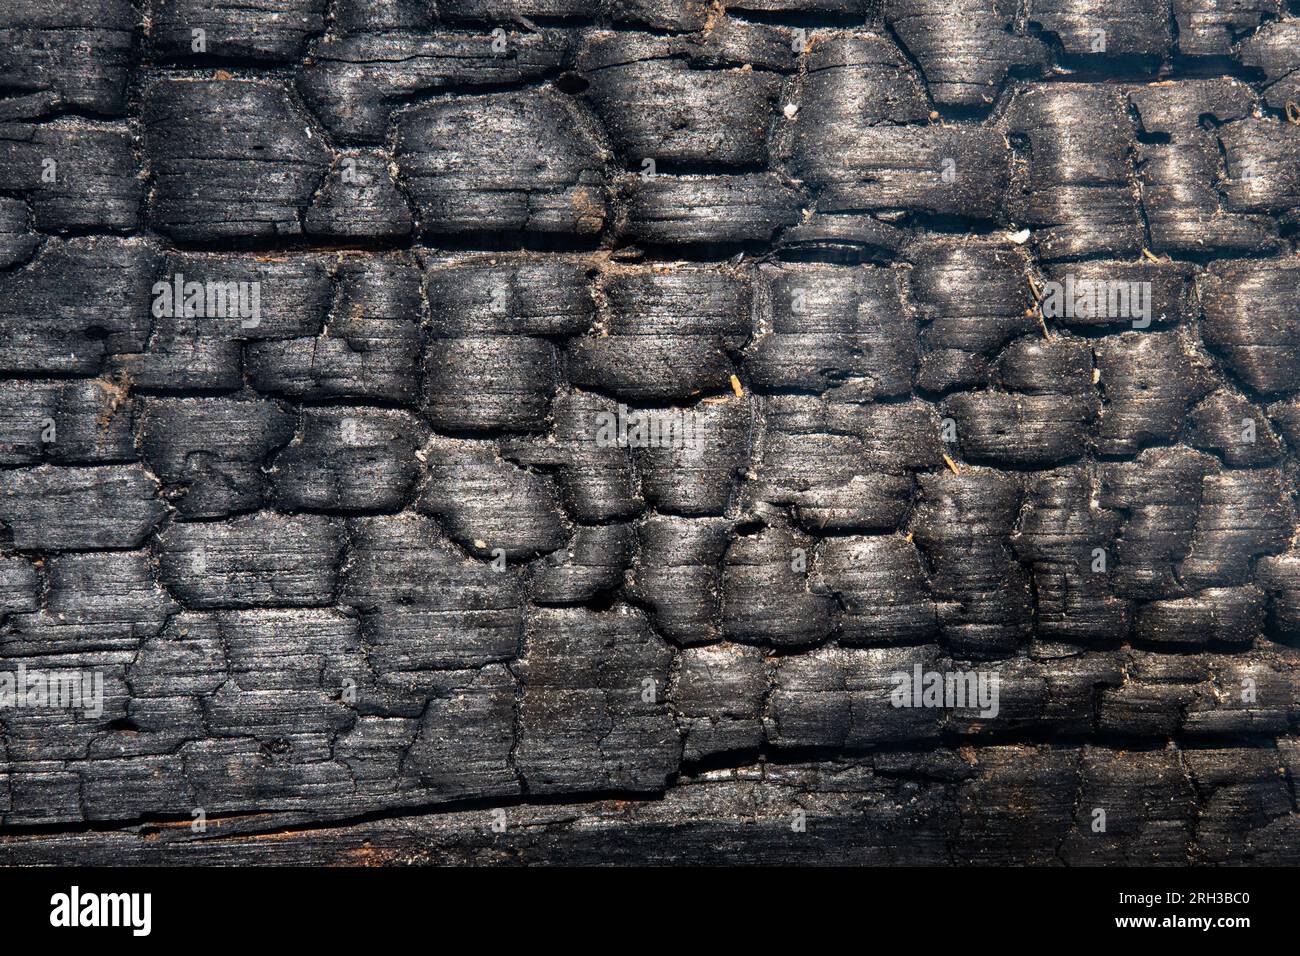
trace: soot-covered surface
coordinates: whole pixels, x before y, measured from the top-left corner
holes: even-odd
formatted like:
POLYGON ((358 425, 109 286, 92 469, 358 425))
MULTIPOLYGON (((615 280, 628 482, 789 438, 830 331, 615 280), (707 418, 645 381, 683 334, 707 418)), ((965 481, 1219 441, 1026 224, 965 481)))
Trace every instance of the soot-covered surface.
POLYGON ((887 0, 684 0, 139 0, 7 0, 0 12, 0 675, 71 673, 102 682, 102 706, 0 708, 0 862, 1236 863, 1300 861, 1300 653, 1300 257, 1300 5, 1273 0, 887 0))

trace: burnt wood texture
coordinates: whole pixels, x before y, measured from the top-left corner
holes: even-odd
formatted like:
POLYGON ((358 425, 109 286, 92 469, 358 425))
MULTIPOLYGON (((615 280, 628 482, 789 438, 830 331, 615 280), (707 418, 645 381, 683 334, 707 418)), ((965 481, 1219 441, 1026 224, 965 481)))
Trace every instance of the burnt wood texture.
POLYGON ((6 0, 0 7, 0 676, 67 671, 102 680, 102 706, 0 706, 0 863, 672 863, 1087 864, 1300 862, 1300 522, 1300 4, 1293 0, 740 0, 6 0), (916 694, 932 675, 993 688, 995 705, 916 694))

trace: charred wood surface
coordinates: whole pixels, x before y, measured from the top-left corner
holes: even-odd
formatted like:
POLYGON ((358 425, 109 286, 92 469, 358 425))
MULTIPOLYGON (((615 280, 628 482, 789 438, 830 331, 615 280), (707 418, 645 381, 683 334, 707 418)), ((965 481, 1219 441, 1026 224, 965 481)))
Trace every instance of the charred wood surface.
POLYGON ((656 863, 1099 864, 1300 863, 1300 257, 1300 5, 1293 1, 990 0, 293 0, 7 0, 0 12, 0 863, 656 863), (77 674, 98 696, 78 707, 16 696, 25 679, 77 674))

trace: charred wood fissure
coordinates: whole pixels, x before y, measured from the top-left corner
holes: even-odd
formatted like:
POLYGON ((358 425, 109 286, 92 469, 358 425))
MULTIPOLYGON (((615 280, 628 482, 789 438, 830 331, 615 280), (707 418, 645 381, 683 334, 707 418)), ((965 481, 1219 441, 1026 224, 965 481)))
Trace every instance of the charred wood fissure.
POLYGON ((755 0, 710 4, 689 0, 9 0, 0 11, 0 863, 781 862, 983 864, 1300 862, 1300 500, 1300 9, 1281 0, 1031 0, 755 0))

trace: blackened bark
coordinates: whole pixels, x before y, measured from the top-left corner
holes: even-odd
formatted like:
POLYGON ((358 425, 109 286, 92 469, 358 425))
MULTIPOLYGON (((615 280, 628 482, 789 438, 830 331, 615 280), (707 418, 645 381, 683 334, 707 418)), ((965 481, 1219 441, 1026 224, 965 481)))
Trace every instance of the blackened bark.
POLYGON ((1208 0, 998 3, 981 0, 603 0, 294 0, 9 0, 0 14, 0 863, 675 863, 1088 864, 1300 862, 1300 529, 1296 514, 1300 459, 1300 22, 1281 0, 1222 6, 1208 0), (102 707, 6 700, 4 678, 21 672, 95 675, 102 707), (1104 290, 1090 305, 1069 296, 1092 282, 1104 290))

